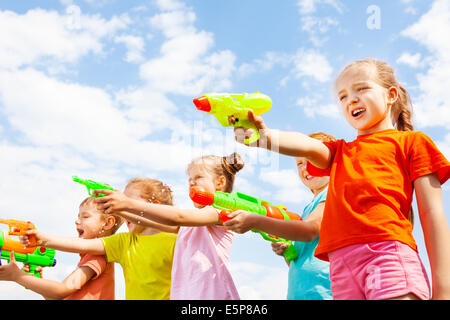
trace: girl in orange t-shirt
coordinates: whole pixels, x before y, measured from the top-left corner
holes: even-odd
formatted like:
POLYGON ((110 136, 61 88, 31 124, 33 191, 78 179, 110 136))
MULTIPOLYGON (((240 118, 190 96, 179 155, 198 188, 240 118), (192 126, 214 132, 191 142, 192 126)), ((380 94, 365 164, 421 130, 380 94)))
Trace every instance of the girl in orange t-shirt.
MULTIPOLYGON (((105 256, 97 256, 89 254, 82 254, 76 269, 61 282, 52 280, 34 277, 21 271, 15 261, 13 253, 9 264, 0 267, 0 280, 12 281, 41 295, 48 300, 115 300, 114 267, 113 263, 108 263, 105 256)), ((75 223, 79 238, 84 239, 91 239, 114 234, 124 221, 119 215, 106 214, 98 210, 92 197, 88 197, 80 204, 78 217, 75 223)), ((38 245, 42 246, 41 240, 39 240, 41 233, 36 230, 29 230, 28 235, 35 234, 38 239, 38 245)), ((20 238, 23 244, 28 245, 30 240, 27 235, 20 238)))
MULTIPOLYGON (((384 62, 370 58, 354 62, 345 67, 336 79, 335 88, 344 117, 358 133, 356 140, 349 142, 342 140, 326 143, 322 143, 303 134, 268 129, 260 116, 255 116, 250 110, 249 117, 260 131, 260 139, 255 145, 287 155, 308 158, 308 173, 316 176, 331 175, 321 228, 319 242, 315 255, 319 258, 330 261, 331 288, 334 299, 430 299, 430 290, 426 273, 417 252, 417 247, 412 235, 411 206, 414 190, 430 263, 432 276, 432 298, 450 300, 450 233, 443 209, 441 185, 450 177, 450 164, 427 135, 413 131, 409 95, 403 86, 397 82, 392 68, 384 62)), ((251 129, 235 128, 236 140, 241 143, 251 134, 251 129)))

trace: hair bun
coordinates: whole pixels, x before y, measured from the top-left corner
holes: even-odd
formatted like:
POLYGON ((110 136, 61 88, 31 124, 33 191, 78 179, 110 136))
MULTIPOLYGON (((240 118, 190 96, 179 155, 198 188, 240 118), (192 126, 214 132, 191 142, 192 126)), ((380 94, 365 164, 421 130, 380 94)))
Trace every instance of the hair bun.
POLYGON ((240 154, 235 152, 227 156, 222 157, 223 166, 230 174, 234 175, 244 167, 244 162, 240 154))

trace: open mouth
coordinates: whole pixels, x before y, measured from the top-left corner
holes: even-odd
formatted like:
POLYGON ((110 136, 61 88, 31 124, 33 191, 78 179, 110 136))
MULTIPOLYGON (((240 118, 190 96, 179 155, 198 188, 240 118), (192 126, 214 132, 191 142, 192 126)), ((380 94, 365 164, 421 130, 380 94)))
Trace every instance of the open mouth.
POLYGON ((304 178, 308 181, 309 181, 315 178, 315 177, 309 175, 305 175, 304 178))
POLYGON ((84 230, 80 229, 77 229, 77 231, 79 235, 79 237, 82 237, 83 233, 84 235, 84 230))
POLYGON ((352 117, 354 118, 358 118, 360 117, 365 113, 366 109, 362 108, 360 108, 353 110, 351 113, 352 117))

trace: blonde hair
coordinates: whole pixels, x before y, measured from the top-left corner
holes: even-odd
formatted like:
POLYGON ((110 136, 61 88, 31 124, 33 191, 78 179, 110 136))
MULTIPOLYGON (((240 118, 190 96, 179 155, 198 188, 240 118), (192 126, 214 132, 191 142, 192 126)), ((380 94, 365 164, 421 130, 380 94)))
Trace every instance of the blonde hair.
POLYGON ((336 138, 333 136, 329 134, 321 132, 316 132, 308 135, 310 137, 321 141, 324 142, 336 141, 336 138))
MULTIPOLYGON (((396 80, 395 73, 392 67, 385 62, 372 58, 367 58, 362 60, 358 60, 351 63, 344 68, 336 80, 345 72, 353 68, 371 68, 376 72, 375 82, 387 89, 392 87, 396 87, 398 92, 398 98, 392 105, 392 109, 393 123, 399 131, 413 131, 414 129, 412 122, 412 104, 410 96, 406 89, 396 80)), ((408 219, 414 227, 414 214, 412 206, 408 218, 408 219)))
POLYGON ((213 174, 217 178, 224 175, 226 179, 225 192, 232 192, 233 187, 234 183, 234 179, 237 172, 241 170, 244 166, 244 162, 242 158, 238 153, 235 152, 229 155, 221 157, 221 156, 212 155, 204 156, 194 159, 188 166, 188 170, 192 165, 197 164, 203 165, 205 169, 213 174))
POLYGON ((135 177, 137 178, 130 179, 125 187, 136 187, 140 192, 139 196, 143 199, 149 202, 153 202, 156 200, 158 203, 168 205, 173 205, 173 196, 172 191, 169 186, 158 180, 149 178, 141 177, 135 177))
POLYGON ((97 209, 97 207, 94 201, 95 198, 91 197, 87 197, 80 203, 79 207, 87 206, 95 208, 95 209, 102 217, 105 221, 108 217, 113 217, 115 220, 114 226, 111 229, 111 235, 116 233, 116 232, 120 227, 123 224, 124 220, 121 216, 114 214, 107 214, 105 213, 101 210, 97 209))
POLYGON ((366 59, 354 61, 346 66, 339 75, 336 80, 347 71, 354 68, 360 68, 358 69, 366 68, 367 71, 370 68, 375 71, 376 75, 375 80, 378 84, 387 89, 393 87, 397 88, 398 94, 398 98, 392 105, 392 109, 393 123, 399 131, 410 131, 414 130, 411 118, 412 118, 412 103, 408 92, 396 79, 393 68, 385 62, 372 58, 366 58, 366 59))

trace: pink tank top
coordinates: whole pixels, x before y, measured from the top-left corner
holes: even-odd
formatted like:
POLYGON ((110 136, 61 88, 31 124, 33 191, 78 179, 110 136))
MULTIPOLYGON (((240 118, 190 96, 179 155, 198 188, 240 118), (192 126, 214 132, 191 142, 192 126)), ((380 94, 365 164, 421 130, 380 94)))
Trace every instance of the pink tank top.
POLYGON ((174 251, 174 257, 172 271, 171 290, 170 294, 171 300, 236 300, 240 298, 228 268, 228 263, 232 245, 233 233, 222 226, 202 226, 200 227, 180 227, 174 251))

